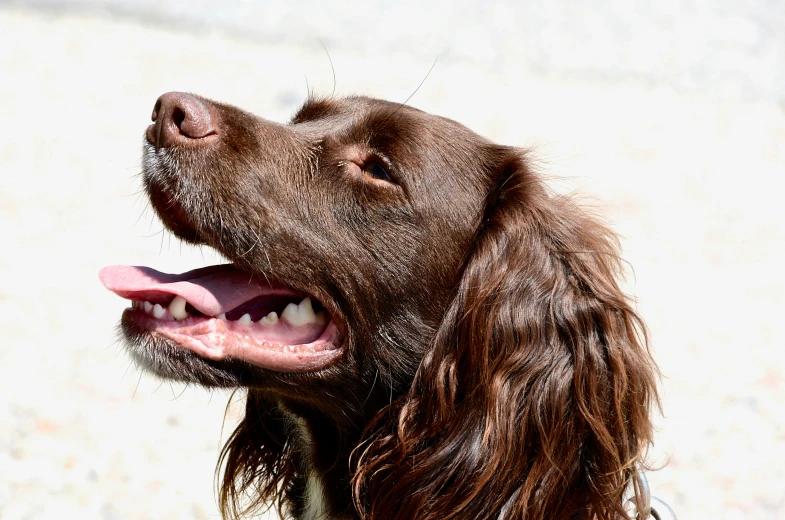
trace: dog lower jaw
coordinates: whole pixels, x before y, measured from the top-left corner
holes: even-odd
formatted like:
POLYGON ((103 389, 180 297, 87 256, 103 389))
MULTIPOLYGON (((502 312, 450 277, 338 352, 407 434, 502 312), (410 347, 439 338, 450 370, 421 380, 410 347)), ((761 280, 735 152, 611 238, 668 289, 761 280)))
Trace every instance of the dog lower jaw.
POLYGON ((315 340, 306 343, 291 345, 268 341, 261 341, 232 329, 222 320, 209 317, 194 317, 181 321, 161 321, 149 316, 139 309, 129 308, 124 311, 122 321, 134 325, 132 334, 137 337, 125 337, 133 344, 140 343, 139 334, 148 334, 180 349, 191 352, 206 360, 217 361, 238 360, 254 366, 278 372, 294 373, 313 372, 327 368, 337 361, 343 354, 343 349, 340 345, 340 332, 332 320, 315 340))

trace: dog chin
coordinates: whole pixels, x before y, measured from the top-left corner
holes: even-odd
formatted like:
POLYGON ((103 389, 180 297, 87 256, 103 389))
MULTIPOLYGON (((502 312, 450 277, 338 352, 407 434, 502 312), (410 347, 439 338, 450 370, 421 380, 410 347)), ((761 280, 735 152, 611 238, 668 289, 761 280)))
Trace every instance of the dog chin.
POLYGON ((234 387, 242 385, 247 378, 248 369, 233 361, 214 362, 202 358, 191 352, 181 348, 170 340, 156 336, 128 321, 122 320, 118 327, 118 332, 131 358, 140 369, 165 379, 196 384, 207 387, 234 387))

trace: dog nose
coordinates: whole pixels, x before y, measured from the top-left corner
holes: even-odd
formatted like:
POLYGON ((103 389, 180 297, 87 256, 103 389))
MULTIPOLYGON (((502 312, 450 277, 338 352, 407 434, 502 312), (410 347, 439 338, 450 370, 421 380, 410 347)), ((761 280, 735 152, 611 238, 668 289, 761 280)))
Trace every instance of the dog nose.
POLYGON ((148 127, 146 134, 147 141, 158 148, 166 148, 178 145, 206 145, 210 140, 205 138, 217 134, 217 128, 209 106, 203 101, 193 95, 177 92, 169 92, 159 97, 155 105, 152 115, 153 124, 148 127))

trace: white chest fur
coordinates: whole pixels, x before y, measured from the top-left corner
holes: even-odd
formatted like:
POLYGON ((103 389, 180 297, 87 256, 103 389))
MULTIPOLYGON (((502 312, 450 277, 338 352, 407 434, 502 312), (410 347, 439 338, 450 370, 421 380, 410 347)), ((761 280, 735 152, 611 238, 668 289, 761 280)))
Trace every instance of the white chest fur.
POLYGON ((328 520, 324 495, 324 486, 321 478, 312 474, 313 470, 311 463, 313 446, 313 441, 309 431, 304 421, 281 406, 280 408, 284 411, 289 422, 289 429, 296 439, 298 451, 303 455, 303 470, 307 476, 304 498, 305 506, 300 520, 328 520))

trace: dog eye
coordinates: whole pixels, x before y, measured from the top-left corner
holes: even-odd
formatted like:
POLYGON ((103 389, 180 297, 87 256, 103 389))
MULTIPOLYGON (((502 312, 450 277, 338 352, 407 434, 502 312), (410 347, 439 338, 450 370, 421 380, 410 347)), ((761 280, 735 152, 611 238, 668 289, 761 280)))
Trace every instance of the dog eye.
POLYGON ((390 177, 385 168, 378 163, 374 162, 366 164, 363 170, 363 174, 367 177, 378 180, 391 181, 390 177))

